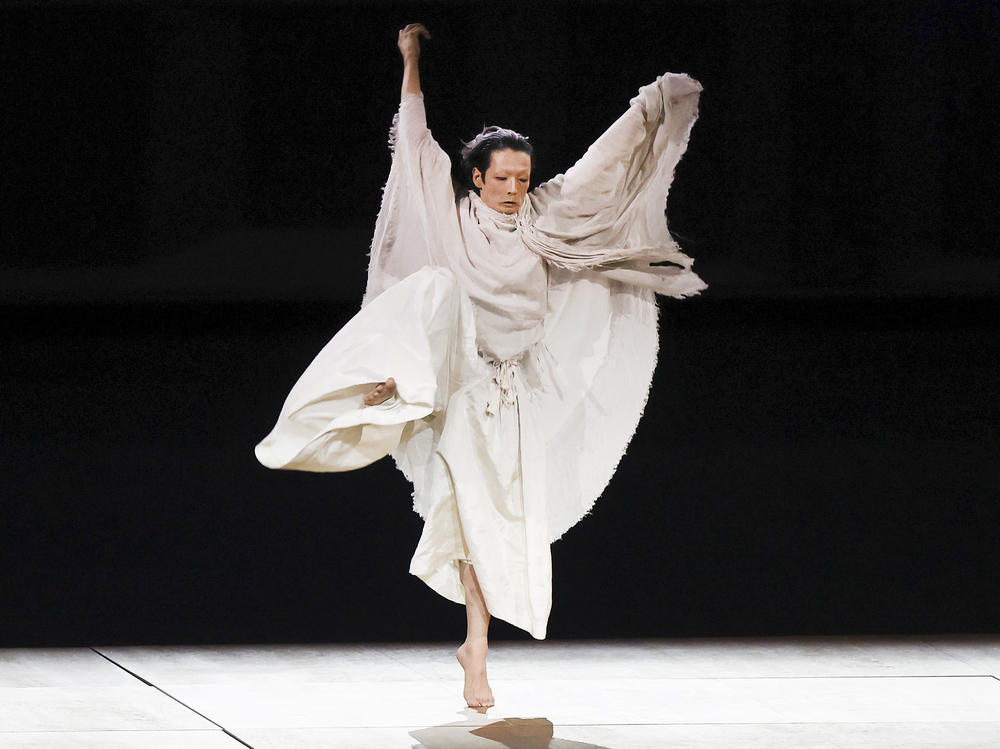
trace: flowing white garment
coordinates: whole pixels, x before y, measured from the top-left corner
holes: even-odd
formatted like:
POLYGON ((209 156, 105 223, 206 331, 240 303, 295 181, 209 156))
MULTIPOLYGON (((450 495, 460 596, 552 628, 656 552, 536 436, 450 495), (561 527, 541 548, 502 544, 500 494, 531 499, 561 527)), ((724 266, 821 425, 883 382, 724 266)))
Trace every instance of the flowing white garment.
POLYGON ((516 216, 493 212, 474 192, 454 191, 450 162, 427 129, 422 95, 404 96, 392 129, 393 161, 373 239, 368 285, 362 309, 319 353, 289 393, 273 431, 254 449, 261 464, 273 468, 321 471, 354 470, 390 453, 414 487, 414 507, 425 523, 409 570, 446 598, 464 604, 457 561, 472 561, 490 613, 543 639, 551 606, 550 544, 587 513, 607 484, 631 438, 646 401, 657 356, 657 310, 653 291, 682 298, 706 288, 668 233, 664 214, 667 192, 696 116, 700 86, 684 75, 667 74, 641 89, 626 111, 571 169, 534 189, 516 216), (364 407, 363 394, 390 376, 397 380, 397 395, 379 406, 364 407))

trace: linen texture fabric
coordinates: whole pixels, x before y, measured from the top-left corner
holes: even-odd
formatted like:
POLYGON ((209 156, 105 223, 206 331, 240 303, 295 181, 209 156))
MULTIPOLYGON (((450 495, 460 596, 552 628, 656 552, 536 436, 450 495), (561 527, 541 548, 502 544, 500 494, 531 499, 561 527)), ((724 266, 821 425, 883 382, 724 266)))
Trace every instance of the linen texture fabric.
POLYGON ((254 448, 258 460, 268 468, 331 472, 357 469, 390 454, 413 487, 413 508, 425 521, 409 570, 439 594, 460 604, 466 601, 458 570, 459 559, 472 561, 490 614, 544 639, 551 606, 551 544, 586 515, 606 487, 630 441, 648 397, 658 351, 658 311, 654 293, 683 298, 707 288, 668 231, 665 215, 667 194, 697 115, 701 86, 686 75, 666 73, 639 90, 627 109, 569 170, 532 189, 517 214, 502 214, 488 207, 475 192, 457 188, 451 180, 451 161, 428 131, 422 93, 403 96, 389 135, 393 156, 372 243, 367 285, 361 309, 324 347, 294 385, 271 432, 254 448), (381 405, 364 407, 363 395, 390 376, 397 381, 397 394, 381 405))

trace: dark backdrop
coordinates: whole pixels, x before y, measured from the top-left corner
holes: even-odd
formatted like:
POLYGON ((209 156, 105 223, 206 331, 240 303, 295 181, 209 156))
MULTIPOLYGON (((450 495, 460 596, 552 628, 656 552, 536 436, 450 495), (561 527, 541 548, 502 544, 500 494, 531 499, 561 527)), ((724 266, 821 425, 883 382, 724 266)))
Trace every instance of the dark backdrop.
MULTIPOLYGON (((1000 623, 1000 596, 992 579, 1000 518, 1000 409, 997 405, 1000 309, 996 123, 988 114, 1000 76, 1000 4, 993 2, 846 2, 506 3, 191 3, 7 2, 0 13, 4 82, 0 243, 2 512, 0 539, 0 645, 460 638, 463 612, 405 573, 420 530, 406 483, 388 460, 346 475, 269 472, 252 456, 295 379, 360 302, 370 237, 389 163, 386 135, 400 95, 396 30, 414 20, 431 28, 421 64, 429 125, 449 152, 489 123, 527 132, 538 150, 537 180, 562 172, 623 112, 637 89, 665 71, 688 72, 704 85, 699 119, 671 190, 670 226, 711 288, 697 298, 661 301, 661 352, 650 401, 631 448, 594 512, 554 545, 553 637, 995 631, 1000 623)), ((498 622, 499 636, 527 636, 498 622)))

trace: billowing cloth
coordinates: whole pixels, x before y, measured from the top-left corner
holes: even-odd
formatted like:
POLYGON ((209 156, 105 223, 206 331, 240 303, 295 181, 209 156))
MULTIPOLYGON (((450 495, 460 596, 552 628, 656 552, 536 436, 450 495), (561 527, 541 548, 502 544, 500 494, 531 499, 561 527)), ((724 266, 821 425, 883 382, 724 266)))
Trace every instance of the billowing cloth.
POLYGON ((409 569, 444 597, 464 604, 457 561, 472 561, 490 613, 543 639, 551 605, 550 544, 587 513, 608 483, 633 434, 647 397, 658 352, 656 292, 682 298, 706 288, 667 230, 664 212, 667 192, 696 116, 700 86, 684 75, 667 74, 641 89, 626 111, 570 170, 536 187, 515 216, 495 212, 472 191, 454 191, 450 160, 427 130, 422 94, 403 97, 390 135, 393 159, 373 239, 367 289, 361 310, 321 351, 290 392, 272 432, 254 450, 267 467, 316 471, 351 470, 390 454, 414 487, 413 505, 425 524, 409 569), (397 394, 383 404, 365 408, 362 395, 389 376, 397 380, 397 394))

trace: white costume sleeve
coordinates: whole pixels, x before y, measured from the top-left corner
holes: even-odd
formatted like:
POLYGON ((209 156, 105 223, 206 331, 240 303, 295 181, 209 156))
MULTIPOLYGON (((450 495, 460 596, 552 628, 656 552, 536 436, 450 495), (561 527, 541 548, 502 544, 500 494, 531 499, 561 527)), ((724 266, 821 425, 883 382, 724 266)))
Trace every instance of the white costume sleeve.
POLYGON ((367 285, 363 306, 390 286, 426 265, 448 265, 442 244, 455 228, 455 193, 451 178, 451 161, 428 130, 422 94, 407 94, 402 99, 389 133, 393 157, 372 241, 367 285))
POLYGON ((698 101, 702 87, 687 75, 667 73, 640 89, 627 111, 599 137, 572 168, 535 188, 530 195, 532 213, 522 229, 527 246, 554 264, 569 269, 598 268, 609 278, 653 289, 657 293, 679 297, 696 294, 707 286, 691 269, 693 260, 682 252, 668 231, 665 212, 668 193, 677 164, 687 147, 690 131, 698 115, 698 101), (665 261, 677 264, 669 267, 649 265, 665 261))

